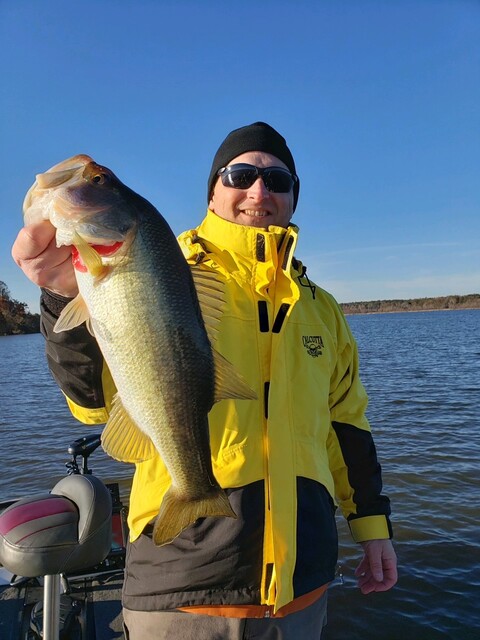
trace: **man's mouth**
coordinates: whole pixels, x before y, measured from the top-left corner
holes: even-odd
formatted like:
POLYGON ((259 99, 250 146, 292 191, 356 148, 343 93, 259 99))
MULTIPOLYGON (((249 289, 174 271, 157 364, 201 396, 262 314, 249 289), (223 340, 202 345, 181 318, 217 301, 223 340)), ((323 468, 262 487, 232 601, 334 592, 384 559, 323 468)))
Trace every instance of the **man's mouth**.
POLYGON ((258 218, 263 217, 270 215, 270 212, 262 209, 256 210, 258 209, 245 209, 241 211, 241 213, 250 217, 254 217, 258 218))

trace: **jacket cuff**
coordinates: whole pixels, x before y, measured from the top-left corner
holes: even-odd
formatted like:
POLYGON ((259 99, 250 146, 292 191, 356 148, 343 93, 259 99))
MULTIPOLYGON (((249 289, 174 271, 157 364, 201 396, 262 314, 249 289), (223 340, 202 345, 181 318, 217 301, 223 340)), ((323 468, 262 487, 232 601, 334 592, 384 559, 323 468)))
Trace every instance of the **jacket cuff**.
POLYGON ((54 316, 58 318, 63 310, 67 305, 73 298, 65 297, 48 290, 49 289, 41 288, 41 302, 44 307, 54 316))
POLYGON ((83 407, 73 401, 65 394, 64 394, 68 406, 73 416, 82 423, 90 425, 104 424, 108 421, 109 413, 105 407, 91 408, 83 407))
POLYGON ((358 543, 376 539, 390 539, 392 536, 392 529, 389 519, 384 515, 373 515, 352 519, 348 521, 353 540, 358 543))

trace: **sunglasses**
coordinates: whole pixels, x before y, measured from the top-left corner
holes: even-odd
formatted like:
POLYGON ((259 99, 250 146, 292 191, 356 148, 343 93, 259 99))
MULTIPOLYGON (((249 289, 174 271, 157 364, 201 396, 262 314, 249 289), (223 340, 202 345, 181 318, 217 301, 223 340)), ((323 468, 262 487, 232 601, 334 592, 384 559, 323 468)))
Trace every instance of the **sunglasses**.
POLYGON ((221 168, 216 174, 221 178, 223 186, 239 189, 248 189, 261 177, 267 190, 273 193, 289 193, 294 185, 298 180, 297 176, 286 169, 279 167, 275 167, 259 168, 253 165, 242 163, 221 168))

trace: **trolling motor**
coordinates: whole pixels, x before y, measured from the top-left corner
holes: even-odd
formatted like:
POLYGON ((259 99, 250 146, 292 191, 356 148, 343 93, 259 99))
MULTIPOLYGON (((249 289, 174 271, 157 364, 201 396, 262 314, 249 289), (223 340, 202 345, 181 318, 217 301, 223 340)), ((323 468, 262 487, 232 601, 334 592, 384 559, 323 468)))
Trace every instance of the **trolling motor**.
POLYGON ((72 456, 72 458, 69 462, 65 463, 68 475, 77 474, 91 474, 92 472, 88 467, 88 457, 101 445, 101 434, 93 434, 88 436, 82 437, 74 441, 67 449, 68 454, 72 456), (78 456, 82 456, 82 460, 81 467, 78 466, 77 459, 78 456))

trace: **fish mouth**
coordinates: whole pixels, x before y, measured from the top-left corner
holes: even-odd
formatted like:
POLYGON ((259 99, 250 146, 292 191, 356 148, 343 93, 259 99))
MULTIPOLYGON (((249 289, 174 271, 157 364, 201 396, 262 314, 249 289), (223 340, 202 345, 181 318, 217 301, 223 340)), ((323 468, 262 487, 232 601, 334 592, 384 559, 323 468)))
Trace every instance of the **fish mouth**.
POLYGON ((52 192, 51 190, 61 186, 65 188, 70 184, 74 184, 80 179, 87 165, 94 162, 92 158, 84 154, 79 154, 57 164, 52 167, 45 172, 37 175, 34 183, 27 192, 23 204, 24 215, 26 224, 42 219, 49 219, 51 211, 52 192))
POLYGON ((95 162, 91 156, 84 154, 78 154, 73 156, 54 165, 49 169, 41 175, 61 173, 61 172, 70 170, 79 169, 84 169, 88 165, 95 162))
POLYGON ((96 177, 108 176, 115 178, 109 170, 99 165, 88 155, 79 154, 57 164, 43 173, 37 175, 34 183, 25 196, 23 207, 25 225, 47 219, 56 227, 56 246, 72 245, 75 232, 88 244, 111 246, 119 242, 123 242, 132 225, 120 222, 115 202, 111 197, 111 190, 97 191, 92 195, 90 184, 97 181, 96 177))
MULTIPOLYGON (((122 248, 124 244, 123 240, 112 244, 96 244, 88 243, 91 248, 101 257, 107 258, 112 257, 122 248)), ((73 265, 76 270, 84 273, 88 271, 87 266, 83 260, 79 249, 74 245, 72 245, 72 261, 73 265)))

